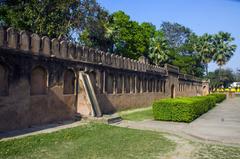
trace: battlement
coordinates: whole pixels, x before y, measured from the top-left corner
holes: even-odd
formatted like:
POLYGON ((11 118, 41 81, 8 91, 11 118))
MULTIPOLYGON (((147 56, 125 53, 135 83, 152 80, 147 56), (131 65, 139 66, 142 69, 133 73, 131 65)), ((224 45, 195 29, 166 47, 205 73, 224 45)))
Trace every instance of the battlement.
POLYGON ((66 41, 60 41, 55 38, 51 39, 45 36, 41 37, 38 34, 34 33, 31 34, 25 31, 18 31, 11 27, 6 29, 0 27, 0 47, 8 49, 14 49, 23 51, 26 53, 30 53, 34 55, 38 55, 57 58, 62 59, 76 61, 86 62, 109 66, 116 68, 146 72, 156 72, 161 74, 166 75, 167 73, 165 68, 145 63, 135 60, 117 55, 103 52, 104 51, 97 50, 83 46, 76 45, 70 42, 66 41))
POLYGON ((35 33, 30 33, 26 31, 19 31, 12 27, 6 28, 0 27, 0 48, 9 49, 13 49, 21 51, 27 54, 31 54, 37 56, 43 56, 73 61, 85 62, 100 65, 107 66, 115 68, 135 71, 142 72, 147 72, 158 73, 164 76, 168 76, 168 73, 174 73, 178 75, 180 79, 196 81, 201 81, 201 79, 195 77, 190 75, 181 74, 178 67, 171 65, 167 64, 163 67, 158 66, 149 64, 149 63, 142 59, 138 60, 135 60, 114 54, 108 53, 98 50, 86 47, 87 46, 79 46, 67 41, 60 41, 56 38, 51 39, 46 36, 41 37, 35 33))

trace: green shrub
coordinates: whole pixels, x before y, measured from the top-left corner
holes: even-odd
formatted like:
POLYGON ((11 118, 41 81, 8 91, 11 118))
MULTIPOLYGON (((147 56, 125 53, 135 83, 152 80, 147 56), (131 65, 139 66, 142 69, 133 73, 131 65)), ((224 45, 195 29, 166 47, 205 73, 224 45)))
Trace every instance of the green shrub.
POLYGON ((154 119, 156 120, 173 121, 186 122, 190 122, 209 110, 214 107, 216 102, 216 98, 212 96, 204 96, 200 97, 194 97, 170 99, 162 99, 153 103, 153 111, 154 119))
POLYGON ((220 103, 226 99, 226 94, 210 94, 207 96, 212 96, 216 98, 216 103, 220 103))

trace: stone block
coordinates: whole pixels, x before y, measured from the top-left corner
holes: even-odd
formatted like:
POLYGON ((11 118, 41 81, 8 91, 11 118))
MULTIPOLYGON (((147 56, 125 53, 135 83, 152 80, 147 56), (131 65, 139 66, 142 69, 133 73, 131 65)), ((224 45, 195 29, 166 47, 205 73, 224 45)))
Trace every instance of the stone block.
POLYGON ((106 53, 106 63, 107 65, 111 65, 111 54, 110 53, 106 53))
POLYGON ((94 61, 97 63, 101 63, 101 58, 100 51, 99 50, 95 50, 94 55, 94 61))
POLYGON ((106 56, 105 52, 101 51, 100 55, 101 53, 101 58, 102 64, 106 64, 106 56))
POLYGON ((123 57, 123 68, 126 69, 128 68, 128 62, 126 57, 123 57))
POLYGON ((130 61, 130 65, 132 66, 130 66, 133 71, 134 69, 134 60, 132 58, 130 61))
POLYGON ((70 43, 68 45, 68 58, 73 59, 77 59, 76 52, 76 46, 74 44, 70 43))
POLYGON ((127 69, 131 69, 131 59, 129 58, 127 58, 127 69))
POLYGON ((31 35, 31 49, 32 53, 37 54, 39 54, 40 50, 40 40, 41 40, 39 36, 39 35, 34 33, 34 34, 31 35))
POLYGON ((3 47, 5 44, 5 31, 3 27, 0 27, 0 47, 3 47))
POLYGON ((120 56, 121 57, 120 60, 121 68, 124 68, 124 57, 120 56))
POLYGON ((17 49, 18 45, 17 41, 18 43, 18 34, 14 28, 11 27, 7 29, 7 41, 8 47, 13 49, 17 49))
POLYGON ((138 70, 138 61, 136 60, 134 60, 134 70, 138 70))
POLYGON ((90 62, 94 62, 94 59, 95 49, 90 48, 89 50, 88 57, 88 61, 90 62))
POLYGON ((114 67, 116 67, 116 63, 115 56, 114 54, 111 54, 111 65, 114 67))
POLYGON ((141 64, 138 60, 137 62, 137 71, 142 71, 141 66, 141 64))
POLYGON ((87 61, 88 57, 89 48, 85 46, 83 48, 83 55, 84 61, 87 61))
POLYGON ((60 44, 60 51, 61 57, 66 58, 68 58, 68 50, 67 45, 68 45, 67 41, 61 41, 60 44))
POLYGON ((55 38, 51 40, 51 47, 52 45, 51 50, 51 54, 52 52, 51 56, 55 57, 59 57, 57 58, 61 57, 60 54, 60 45, 58 39, 55 38))
POLYGON ((115 55, 116 64, 116 67, 120 68, 118 67, 120 67, 119 64, 120 66, 119 60, 119 56, 117 55, 115 55))
POLYGON ((78 60, 82 60, 83 52, 83 48, 81 46, 77 45, 76 48, 77 61, 78 60))
POLYGON ((43 36, 42 39, 42 54, 48 56, 50 56, 50 40, 47 36, 43 36))
POLYGON ((24 51, 29 51, 30 45, 30 38, 27 32, 25 31, 21 31, 20 34, 20 49, 24 51))

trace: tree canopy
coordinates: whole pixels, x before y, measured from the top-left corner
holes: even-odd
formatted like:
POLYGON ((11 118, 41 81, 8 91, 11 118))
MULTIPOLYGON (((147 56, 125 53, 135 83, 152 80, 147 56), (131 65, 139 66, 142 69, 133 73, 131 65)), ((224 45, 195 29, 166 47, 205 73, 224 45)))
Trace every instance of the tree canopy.
POLYGON ((210 87, 212 90, 216 88, 219 88, 223 86, 224 88, 228 88, 230 85, 231 84, 235 81, 236 81, 237 76, 236 75, 231 69, 217 69, 213 72, 209 72, 208 79, 210 79, 210 87), (219 79, 219 76, 217 75, 221 74, 222 77, 220 81, 219 79))
POLYGON ((71 30, 78 30, 82 31, 86 28, 90 27, 94 24, 98 24, 101 19, 102 15, 104 15, 104 11, 100 5, 94 0, 78 0, 80 1, 72 0, 23 0, 6 0, 0 4, 0 15, 1 23, 8 26, 12 26, 16 28, 23 29, 28 31, 35 32, 41 35, 46 35, 52 37, 59 37, 59 36, 71 38, 71 30))
POLYGON ((97 3, 96 0, 53 0, 6 0, 0 2, 0 25, 9 26, 37 33, 41 35, 46 35, 52 38, 57 37, 60 39, 66 39, 79 44, 135 59, 144 56, 149 59, 151 63, 162 66, 166 63, 178 66, 182 73, 191 74, 200 77, 208 73, 208 64, 213 61, 222 66, 228 62, 236 49, 236 45, 232 44, 234 40, 230 33, 222 32, 215 34, 209 34, 197 35, 189 28, 177 23, 167 22, 163 22, 158 30, 154 24, 146 22, 140 23, 131 19, 131 17, 122 11, 118 11, 111 14, 97 3))

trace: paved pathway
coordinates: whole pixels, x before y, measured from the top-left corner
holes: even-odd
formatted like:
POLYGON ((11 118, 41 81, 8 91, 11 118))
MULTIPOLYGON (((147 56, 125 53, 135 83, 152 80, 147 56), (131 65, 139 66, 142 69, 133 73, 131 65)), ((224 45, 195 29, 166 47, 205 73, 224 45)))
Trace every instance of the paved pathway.
POLYGON ((139 129, 151 130, 163 132, 168 132, 187 136, 211 141, 215 141, 225 143, 236 144, 240 144, 240 98, 233 98, 226 100, 207 113, 203 115, 191 123, 189 124, 183 123, 169 122, 157 121, 147 120, 138 122, 130 121, 124 121, 117 125, 124 127, 127 127, 139 129))

